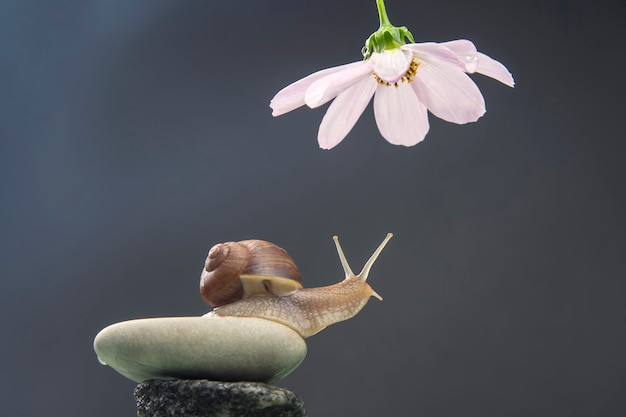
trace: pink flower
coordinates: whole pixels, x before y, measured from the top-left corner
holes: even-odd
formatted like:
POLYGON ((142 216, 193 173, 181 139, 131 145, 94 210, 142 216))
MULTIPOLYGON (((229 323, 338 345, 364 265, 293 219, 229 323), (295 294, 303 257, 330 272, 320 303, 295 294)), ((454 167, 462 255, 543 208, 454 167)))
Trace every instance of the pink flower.
POLYGON ((457 40, 443 43, 408 43, 392 49, 368 53, 366 60, 318 71, 286 87, 277 93, 270 103, 273 116, 278 116, 305 105, 315 109, 333 99, 319 127, 318 140, 321 149, 331 149, 343 140, 355 124, 373 96, 375 119, 381 135, 389 142, 397 145, 412 146, 423 140, 429 129, 427 110, 437 117, 453 123, 462 124, 475 121, 485 113, 485 103, 481 92, 468 75, 476 72, 493 78, 509 86, 514 87, 512 75, 501 63, 477 51, 473 43, 467 40, 457 40))

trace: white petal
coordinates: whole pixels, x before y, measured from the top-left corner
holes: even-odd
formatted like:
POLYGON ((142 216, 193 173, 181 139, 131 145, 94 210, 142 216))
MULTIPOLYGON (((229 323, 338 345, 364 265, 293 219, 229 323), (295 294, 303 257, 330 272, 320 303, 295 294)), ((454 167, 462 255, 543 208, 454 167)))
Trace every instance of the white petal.
POLYGON ((314 108, 321 106, 338 95, 342 91, 346 89, 364 77, 370 75, 372 71, 372 64, 368 61, 360 61, 340 71, 322 78, 310 85, 305 94, 304 100, 309 107, 314 108))
POLYGON ((471 41, 463 39, 440 43, 442 44, 439 44, 448 48, 456 54, 461 63, 464 67, 466 72, 470 73, 474 73, 476 71, 478 64, 478 60, 477 51, 475 45, 471 41))
POLYGON ((320 125, 318 136, 318 140, 319 144, 322 149, 331 149, 341 142, 353 127, 367 106, 376 88, 377 84, 373 77, 366 77, 339 94, 329 107, 320 125))
POLYGON ((278 92, 270 102, 270 106, 273 110, 272 115, 275 117, 291 111, 305 104, 304 96, 307 89, 314 82, 326 76, 343 70, 360 63, 356 62, 322 70, 314 73, 289 85, 278 92))
POLYGON ((431 42, 426 43, 406 44, 400 49, 412 51, 418 62, 424 59, 430 59, 434 58, 455 65, 459 65, 459 61, 456 54, 448 48, 439 44, 431 42))
POLYGON ((471 41, 464 39, 459 39, 457 40, 449 41, 440 43, 438 44, 448 48, 452 51, 459 56, 467 56, 474 55, 477 51, 475 45, 471 41))
POLYGON ((392 144, 408 146, 412 146, 423 140, 429 129, 428 118, 426 108, 420 101, 408 83, 402 82, 397 88, 378 85, 374 99, 374 110, 377 125, 383 137, 392 144))
POLYGON ((475 83, 459 67, 432 60, 432 62, 423 61, 418 68, 416 76, 411 84, 419 98, 434 115, 447 121, 455 123, 462 124, 475 121, 485 113, 485 105, 483 97, 475 83))
POLYGON ((511 73, 507 69, 504 65, 488 56, 482 53, 478 52, 477 54, 478 58, 478 66, 475 72, 488 76, 497 80, 511 87, 514 87, 514 80, 511 73))
POLYGON ((459 59, 464 63, 466 72, 471 73, 477 72, 495 79, 509 86, 514 87, 514 82, 513 77, 503 64, 484 54, 477 51, 473 43, 468 40, 461 39, 442 43, 440 44, 447 47, 458 55, 459 59))
POLYGON ((373 53, 371 59, 376 74, 383 81, 393 84, 402 78, 409 68, 413 60, 413 54, 411 51, 407 51, 397 48, 398 49, 388 50, 381 53, 373 53))

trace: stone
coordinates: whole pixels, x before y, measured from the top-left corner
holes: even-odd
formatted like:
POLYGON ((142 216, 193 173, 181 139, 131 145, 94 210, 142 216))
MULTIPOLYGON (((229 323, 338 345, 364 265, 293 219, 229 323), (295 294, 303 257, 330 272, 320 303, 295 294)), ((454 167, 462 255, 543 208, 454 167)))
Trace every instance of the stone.
POLYGON ((286 376, 300 364, 306 355, 306 344, 300 335, 289 327, 266 319, 247 317, 172 317, 131 320, 114 324, 103 329, 94 339, 94 348, 100 361, 136 383, 151 379, 207 379, 219 381, 248 381, 272 383, 286 376))
POLYGON ((262 417, 305 417, 306 413, 303 402, 291 391, 262 383, 246 382, 219 382, 204 380, 177 380, 173 381, 151 380, 138 385, 135 390, 138 417, 262 417))

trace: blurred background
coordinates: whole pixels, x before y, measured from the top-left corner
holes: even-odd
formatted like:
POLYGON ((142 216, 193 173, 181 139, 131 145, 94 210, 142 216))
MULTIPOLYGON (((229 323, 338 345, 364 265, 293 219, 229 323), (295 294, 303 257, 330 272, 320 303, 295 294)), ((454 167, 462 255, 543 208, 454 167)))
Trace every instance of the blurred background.
POLYGON ((284 86, 319 69, 359 60, 363 41, 379 26, 374 0, 167 1, 163 0, 4 0, 0 5, 0 96, 1 278, 0 305, 1 345, 0 413, 4 416, 136 416, 132 382, 97 362, 91 343, 96 333, 110 323, 140 317, 201 315, 208 311, 197 290, 206 251, 216 242, 254 238, 268 239, 286 248, 299 265, 307 287, 329 285, 343 278, 331 236, 339 235, 352 267, 358 271, 388 231, 396 234, 371 271, 370 282, 385 301, 372 300, 356 318, 330 327, 308 340, 309 354, 301 366, 278 385, 294 390, 306 402, 310 416, 622 416, 626 414, 626 248, 624 132, 626 5, 623 1, 387 1, 391 22, 409 27, 417 41, 472 40, 481 51, 506 64, 517 80, 514 90, 476 73, 473 77, 485 96, 488 113, 476 123, 458 127, 430 116, 431 129, 424 142, 410 148, 392 146, 377 133, 371 104, 347 138, 331 152, 318 149, 316 132, 327 106, 314 110, 303 108, 273 119, 268 101, 284 86))

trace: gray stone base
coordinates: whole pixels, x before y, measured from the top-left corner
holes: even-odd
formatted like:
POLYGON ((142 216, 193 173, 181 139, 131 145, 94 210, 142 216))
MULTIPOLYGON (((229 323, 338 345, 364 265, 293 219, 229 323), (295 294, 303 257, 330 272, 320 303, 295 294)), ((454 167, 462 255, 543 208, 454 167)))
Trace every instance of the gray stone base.
POLYGON ((306 412, 303 402, 291 391, 262 383, 248 382, 218 382, 206 380, 149 380, 138 385, 134 393, 137 401, 138 417, 274 417, 306 417, 306 412))

